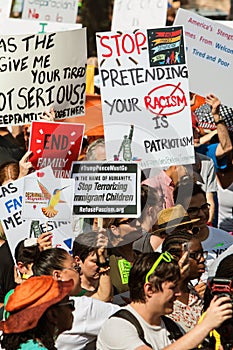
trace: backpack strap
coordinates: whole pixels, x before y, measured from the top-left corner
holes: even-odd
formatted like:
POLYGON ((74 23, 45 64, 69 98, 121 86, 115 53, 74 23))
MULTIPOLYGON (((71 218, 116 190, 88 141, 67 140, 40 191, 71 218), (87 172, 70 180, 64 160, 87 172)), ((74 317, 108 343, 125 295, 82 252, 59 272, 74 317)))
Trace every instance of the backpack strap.
POLYGON ((143 329, 141 325, 135 316, 129 311, 125 309, 120 309, 122 310, 119 310, 108 318, 115 317, 117 317, 122 318, 128 321, 132 324, 134 325, 137 330, 138 335, 141 340, 149 347, 152 349, 154 348, 148 343, 144 337, 144 333, 143 329))
POLYGON ((176 340, 183 336, 184 335, 178 325, 173 320, 168 317, 164 316, 161 316, 162 319, 164 323, 166 328, 169 332, 170 334, 169 338, 172 342, 172 340, 176 340))

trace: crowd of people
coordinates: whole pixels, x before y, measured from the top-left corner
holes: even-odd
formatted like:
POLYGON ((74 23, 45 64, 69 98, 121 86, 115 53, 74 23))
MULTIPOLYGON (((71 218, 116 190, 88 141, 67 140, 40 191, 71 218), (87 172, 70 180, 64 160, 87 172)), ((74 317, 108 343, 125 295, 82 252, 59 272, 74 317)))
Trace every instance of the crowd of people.
MULTIPOLYGON (((200 128, 198 116, 193 108, 191 113, 195 156, 195 165, 175 164, 162 169, 141 169, 140 199, 141 203, 140 217, 105 217, 98 221, 95 217, 81 220, 73 215, 73 232, 77 221, 82 224, 73 242, 72 252, 53 246, 51 232, 44 232, 37 238, 29 238, 29 233, 25 232, 25 238, 17 243, 15 251, 11 251, 0 220, 0 349, 13 350, 21 349, 26 350, 42 349, 53 350, 150 350, 176 350, 201 349, 218 350, 233 349, 233 181, 233 135, 226 124, 220 110, 221 102, 213 92, 205 97, 204 103, 210 108, 215 130, 200 128)), ((33 170, 28 149, 30 125, 0 128, 0 187, 23 177, 33 170)), ((107 161, 104 134, 94 139, 84 138, 81 161, 107 161)), ((42 119, 54 121, 55 115, 52 108, 42 119)), ((196 96, 190 93, 192 106, 196 96)))
MULTIPOLYGON (((0 295, 1 309, 1 349, 70 349, 117 349, 121 350, 172 349, 233 349, 232 295, 233 291, 232 211, 225 209, 231 206, 232 176, 232 147, 231 136, 219 111, 220 101, 214 94, 207 96, 206 101, 211 107, 216 126, 214 141, 206 135, 201 135, 197 117, 192 114, 192 120, 196 161, 194 165, 174 165, 156 172, 152 169, 142 170, 140 191, 141 205, 141 215, 137 218, 103 218, 101 228, 96 218, 83 220, 83 232, 78 234, 73 243, 72 255, 62 248, 52 248, 51 232, 44 233, 37 238, 26 238, 17 244, 13 258, 3 231, 1 235, 0 295), (218 194, 225 191, 227 197, 218 194), (221 206, 224 201, 225 211, 221 206)), ((1 185, 26 175, 31 166, 29 155, 25 142, 25 154, 16 157, 14 151, 8 161, 2 161, 0 168, 1 185)), ((106 158, 104 137, 91 142, 86 148, 83 160, 105 162, 106 158)), ((46 117, 53 118, 53 110, 46 117)))

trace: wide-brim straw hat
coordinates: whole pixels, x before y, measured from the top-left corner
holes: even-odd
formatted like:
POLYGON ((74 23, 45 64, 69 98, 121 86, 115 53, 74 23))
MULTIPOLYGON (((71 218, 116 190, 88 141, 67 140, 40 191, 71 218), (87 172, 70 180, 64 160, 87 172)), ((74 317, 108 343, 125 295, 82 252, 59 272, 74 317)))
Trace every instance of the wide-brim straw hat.
POLYGON ((73 288, 74 283, 73 280, 67 281, 55 281, 52 276, 32 276, 22 284, 16 287, 13 293, 9 297, 5 306, 5 311, 10 314, 5 321, 0 322, 0 328, 5 334, 14 333, 20 333, 35 328, 44 312, 51 306, 58 303, 68 295, 73 288))
POLYGON ((167 230, 181 226, 188 224, 192 224, 200 220, 199 218, 197 219, 191 219, 186 211, 182 205, 178 204, 178 205, 162 210, 158 213, 158 226, 159 228, 151 233, 152 234, 157 234, 163 232, 167 233, 166 232, 167 230))

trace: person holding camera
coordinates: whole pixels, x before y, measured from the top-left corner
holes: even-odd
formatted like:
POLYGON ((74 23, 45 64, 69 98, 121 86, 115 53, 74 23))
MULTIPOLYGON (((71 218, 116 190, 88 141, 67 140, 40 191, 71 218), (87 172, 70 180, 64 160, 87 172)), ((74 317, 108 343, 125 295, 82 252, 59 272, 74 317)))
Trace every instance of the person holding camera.
POLYGON ((213 328, 217 328, 225 321, 232 318, 232 305, 228 296, 225 296, 220 298, 214 297, 201 324, 196 325, 194 328, 184 335, 175 322, 165 316, 172 313, 174 302, 180 294, 178 285, 180 277, 180 269, 178 263, 169 252, 155 253, 140 254, 136 259, 130 271, 128 284, 129 284, 131 303, 110 317, 103 325, 99 333, 97 341, 97 350, 110 350, 114 349, 123 350, 147 350, 152 349, 157 350, 161 349, 166 350, 185 350, 192 349, 200 344, 213 328))
MULTIPOLYGON (((204 297, 204 311, 208 308, 213 298, 226 296, 230 298, 233 305, 233 279, 232 275, 233 267, 233 253, 224 258, 220 263, 217 269, 214 277, 210 277, 208 280, 207 286, 204 297)), ((217 328, 212 331, 205 340, 201 348, 205 349, 224 350, 233 350, 233 319, 232 317, 223 323, 217 328)), ((201 318, 200 322, 203 320, 201 318)))

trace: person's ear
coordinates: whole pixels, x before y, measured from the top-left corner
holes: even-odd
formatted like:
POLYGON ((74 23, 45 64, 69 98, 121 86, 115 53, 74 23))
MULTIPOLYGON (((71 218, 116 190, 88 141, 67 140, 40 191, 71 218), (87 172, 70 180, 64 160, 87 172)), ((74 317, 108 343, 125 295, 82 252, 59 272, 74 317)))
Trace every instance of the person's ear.
POLYGON ((63 273, 59 270, 54 270, 52 273, 52 275, 54 279, 55 280, 60 281, 58 280, 62 280, 61 274, 63 273))
POLYGON ((144 293, 146 297, 151 298, 155 291, 155 289, 150 282, 148 282, 144 284, 144 293))
POLYGON ((21 261, 17 262, 17 266, 19 271, 20 271, 21 274, 23 274, 27 272, 27 270, 24 264, 22 263, 24 262, 19 262, 21 261))
POLYGON ((117 226, 113 225, 111 225, 110 228, 113 235, 117 237, 115 238, 120 237, 119 230, 119 228, 117 226))
POLYGON ((74 261, 78 266, 81 262, 81 260, 79 256, 77 255, 75 256, 74 257, 74 261))
MULTIPOLYGON (((149 298, 151 298, 153 294, 159 292, 158 288, 153 284, 155 283, 148 282, 144 284, 144 291, 145 295, 149 298)), ((156 277, 155 278, 156 280, 156 277)))

